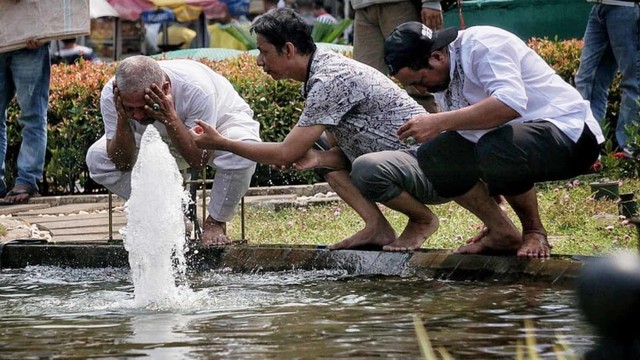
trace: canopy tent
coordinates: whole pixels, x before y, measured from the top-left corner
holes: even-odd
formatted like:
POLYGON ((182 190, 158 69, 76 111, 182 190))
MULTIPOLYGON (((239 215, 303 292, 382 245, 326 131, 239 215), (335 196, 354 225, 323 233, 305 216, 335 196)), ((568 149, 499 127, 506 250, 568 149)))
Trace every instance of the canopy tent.
POLYGON ((238 15, 248 13, 249 1, 237 0, 107 0, 123 19, 132 20, 138 20, 143 12, 147 11, 151 11, 163 8, 169 9, 174 12, 177 21, 184 22, 197 20, 202 13, 207 18, 214 18, 220 14, 220 7, 226 5, 233 14, 238 15))
POLYGON ((224 9, 226 7, 232 15, 236 15, 247 14, 249 7, 249 0, 108 0, 109 4, 117 11, 121 18, 129 20, 139 20, 143 14, 151 14, 159 10, 169 10, 173 12, 177 22, 187 22, 196 21, 196 34, 195 43, 198 47, 203 48, 208 47, 207 19, 219 17, 224 9))
POLYGON ((112 32, 113 36, 113 60, 119 59, 121 54, 122 45, 121 22, 120 15, 116 9, 106 0, 90 0, 89 8, 90 12, 90 19, 108 18, 113 18, 113 28, 112 32))
POLYGON ((102 17, 119 17, 118 12, 105 0, 90 0, 90 18, 94 19, 102 17))

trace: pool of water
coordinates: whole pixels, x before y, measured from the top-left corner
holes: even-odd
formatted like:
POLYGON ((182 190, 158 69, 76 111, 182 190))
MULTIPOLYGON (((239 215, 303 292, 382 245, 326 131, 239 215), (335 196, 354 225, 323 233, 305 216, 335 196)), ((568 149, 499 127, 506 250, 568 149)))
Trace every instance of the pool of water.
POLYGON ((419 359, 420 352, 412 320, 414 313, 423 319, 434 348, 443 347, 456 359, 514 359, 517 341, 525 342, 524 320, 532 320, 539 355, 543 358, 557 358, 552 347, 561 340, 576 354, 582 354, 595 343, 595 336, 576 309, 573 290, 537 283, 517 284, 443 281, 416 277, 372 277, 352 276, 340 271, 305 271, 241 274, 218 270, 189 275, 189 291, 175 303, 136 307, 129 269, 65 269, 49 267, 30 267, 23 269, 0 269, 0 359, 48 358, 129 358, 146 356, 156 359, 311 359, 380 358, 419 359))

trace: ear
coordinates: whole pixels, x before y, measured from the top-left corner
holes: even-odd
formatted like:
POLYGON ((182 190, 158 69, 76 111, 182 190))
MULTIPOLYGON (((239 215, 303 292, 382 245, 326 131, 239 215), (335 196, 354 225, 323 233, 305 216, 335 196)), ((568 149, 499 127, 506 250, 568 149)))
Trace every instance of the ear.
POLYGON ((165 80, 163 83, 162 88, 162 92, 166 95, 170 94, 171 86, 171 85, 170 81, 165 80))
POLYGON ((441 50, 437 50, 433 52, 432 52, 430 56, 430 59, 434 59, 436 62, 441 63, 445 62, 448 58, 447 54, 443 51, 441 50))
POLYGON ((294 57, 296 55, 297 51, 296 47, 290 42, 286 42, 283 48, 283 55, 284 53, 286 57, 290 59, 294 57))

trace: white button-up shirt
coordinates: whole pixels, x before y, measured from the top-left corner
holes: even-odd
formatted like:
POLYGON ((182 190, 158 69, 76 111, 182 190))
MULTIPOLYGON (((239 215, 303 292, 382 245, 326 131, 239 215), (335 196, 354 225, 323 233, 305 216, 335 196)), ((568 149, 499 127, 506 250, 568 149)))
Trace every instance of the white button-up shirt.
MULTIPOLYGON (((581 137, 585 122, 600 144, 605 141, 602 132, 590 109, 589 103, 582 98, 575 88, 567 83, 538 55, 521 40, 511 33, 495 27, 487 26, 474 26, 460 32, 456 40, 449 45, 451 64, 450 73, 452 81, 446 91, 434 95, 444 111, 454 110, 477 103, 490 96, 495 98, 519 113, 520 117, 513 119, 509 123, 543 120, 550 121, 575 142, 581 137)), ((458 132, 468 140, 475 142, 492 129, 485 130, 462 130, 458 132)))

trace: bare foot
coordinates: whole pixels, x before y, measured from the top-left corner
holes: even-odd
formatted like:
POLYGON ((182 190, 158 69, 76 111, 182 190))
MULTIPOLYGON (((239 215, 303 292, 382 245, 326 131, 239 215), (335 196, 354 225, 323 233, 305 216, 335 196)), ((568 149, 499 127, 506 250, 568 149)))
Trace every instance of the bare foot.
POLYGON ((394 230, 389 223, 386 221, 378 226, 367 226, 352 236, 337 243, 329 246, 329 250, 348 249, 369 245, 383 246, 391 243, 396 240, 396 235, 394 230))
POLYGON ((478 240, 462 246, 453 252, 463 254, 485 254, 489 255, 494 254, 509 255, 507 254, 515 255, 519 249, 523 246, 523 240, 521 235, 516 232, 505 233, 499 234, 501 233, 492 232, 487 229, 486 233, 478 240))
POLYGON ((548 243, 546 231, 542 230, 528 230, 523 233, 523 240, 524 242, 516 254, 520 257, 539 258, 549 258, 552 246, 548 243))
POLYGON ((433 217, 432 219, 425 221, 418 222, 410 220, 398 239, 391 243, 383 247, 383 250, 388 251, 413 251, 419 249, 428 237, 432 235, 439 227, 439 221, 437 217, 433 217))
POLYGON ((211 245, 227 245, 232 243, 232 240, 225 235, 226 229, 226 223, 217 221, 210 216, 208 216, 204 223, 203 230, 202 242, 201 244, 206 246, 211 245))
POLYGON ((475 243, 479 241, 483 238, 488 235, 489 231, 489 228, 485 227, 487 226, 484 226, 479 233, 470 238, 466 241, 466 244, 470 244, 475 243))

